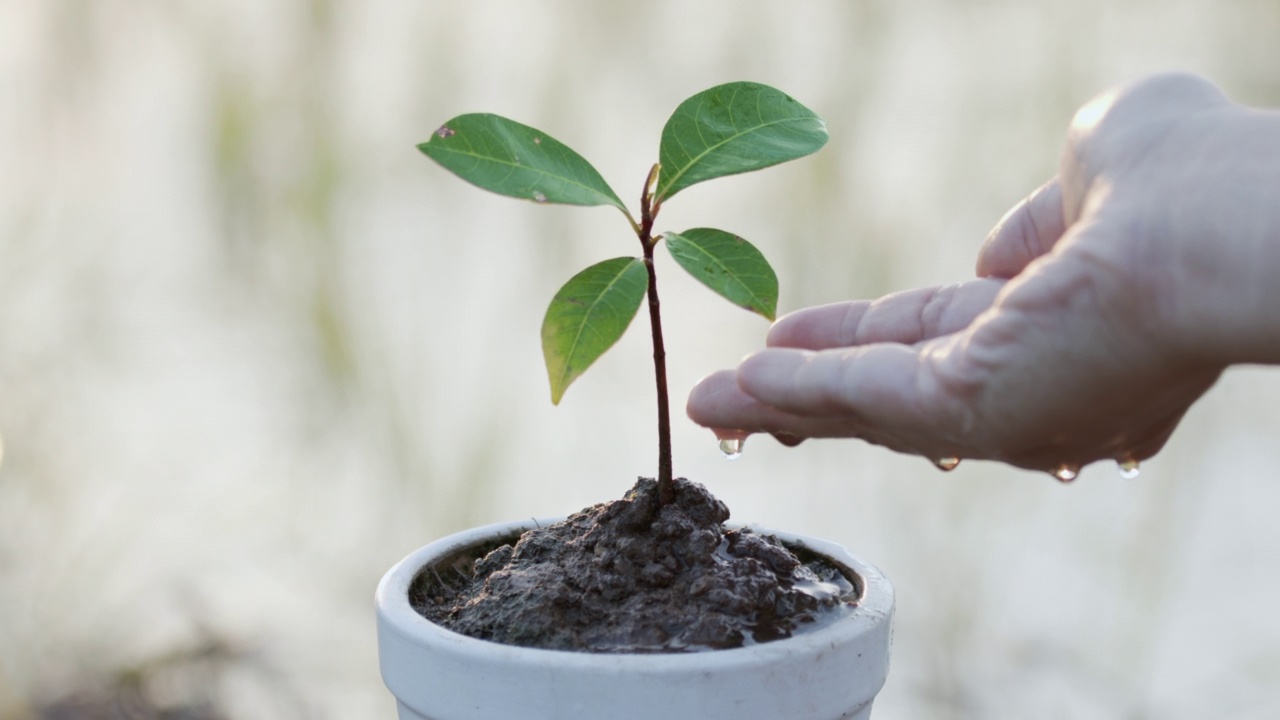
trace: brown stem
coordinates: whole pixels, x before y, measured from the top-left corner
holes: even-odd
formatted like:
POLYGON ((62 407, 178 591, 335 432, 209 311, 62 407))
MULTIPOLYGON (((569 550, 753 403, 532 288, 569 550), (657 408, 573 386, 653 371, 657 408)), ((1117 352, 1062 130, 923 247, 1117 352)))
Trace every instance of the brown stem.
POLYGON ((647 177, 641 198, 641 220, 638 235, 643 247, 644 260, 648 276, 648 299, 658 405, 658 426, 659 458, 657 484, 659 505, 663 506, 674 502, 675 494, 672 466, 670 415, 664 344, 661 326, 660 305, 653 254, 656 241, 652 236, 652 229, 658 208, 652 204, 652 188, 658 174, 659 166, 655 164, 647 177))

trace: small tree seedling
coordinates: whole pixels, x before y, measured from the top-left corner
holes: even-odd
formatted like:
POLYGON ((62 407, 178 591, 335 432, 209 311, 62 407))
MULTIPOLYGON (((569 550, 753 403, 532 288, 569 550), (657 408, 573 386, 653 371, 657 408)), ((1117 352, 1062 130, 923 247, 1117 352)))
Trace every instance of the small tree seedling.
POLYGON ((662 130, 658 158, 643 183, 638 220, 592 165, 572 149, 541 131, 493 114, 465 114, 444 123, 418 149, 450 171, 484 190, 539 203, 616 207, 626 217, 643 250, 640 257, 618 257, 597 263, 576 274, 555 294, 545 315, 541 335, 553 404, 558 404, 568 386, 620 338, 648 295, 658 406, 659 460, 657 478, 660 503, 674 500, 667 380, 657 281, 653 259, 655 246, 663 240, 675 261, 702 283, 731 302, 773 321, 779 292, 776 274, 759 250, 741 237, 720 229, 703 228, 655 234, 653 228, 660 209, 677 193, 699 182, 765 168, 817 152, 829 139, 823 119, 777 89, 755 83, 735 81, 700 92, 679 105, 662 130))

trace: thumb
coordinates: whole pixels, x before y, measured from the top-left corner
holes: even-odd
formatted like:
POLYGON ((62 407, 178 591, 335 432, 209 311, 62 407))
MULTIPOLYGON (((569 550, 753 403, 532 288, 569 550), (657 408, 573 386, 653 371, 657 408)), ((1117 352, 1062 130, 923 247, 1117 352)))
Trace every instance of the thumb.
POLYGON ((976 267, 978 276, 1009 279, 1017 275, 1033 260, 1049 252, 1066 231, 1061 181, 1056 177, 1038 189, 1008 212, 997 224, 988 237, 979 253, 976 267))

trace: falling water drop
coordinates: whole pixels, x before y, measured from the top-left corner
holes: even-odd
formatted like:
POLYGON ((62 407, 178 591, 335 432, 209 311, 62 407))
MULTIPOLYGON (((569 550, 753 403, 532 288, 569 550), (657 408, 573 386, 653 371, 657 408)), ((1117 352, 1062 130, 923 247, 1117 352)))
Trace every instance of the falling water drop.
POLYGON ((1140 472, 1139 461, 1132 459, 1117 460, 1117 465, 1119 473, 1123 479, 1133 479, 1139 476, 1140 472))
POLYGON ((1054 469, 1051 473, 1055 479, 1064 484, 1072 482, 1077 478, 1079 471, 1079 467, 1067 464, 1061 464, 1054 469))
POLYGON ((547 202, 547 198, 545 194, 540 191, 534 191, 532 195, 534 201, 538 203, 543 203, 547 202))
POLYGON ((939 469, 945 472, 953 471, 960 463, 960 459, 956 457, 943 457, 934 461, 934 465, 939 469))
POLYGON ((736 460, 741 457, 744 441, 742 438, 724 438, 719 440, 719 448, 727 460, 736 460))

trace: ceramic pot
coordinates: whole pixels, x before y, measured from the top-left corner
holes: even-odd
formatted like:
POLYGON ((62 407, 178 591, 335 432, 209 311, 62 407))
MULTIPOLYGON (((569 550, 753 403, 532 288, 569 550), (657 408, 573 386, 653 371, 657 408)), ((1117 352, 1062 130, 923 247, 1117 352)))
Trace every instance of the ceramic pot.
POLYGON ((579 653, 510 646, 463 636, 429 622, 411 607, 408 594, 411 583, 423 568, 468 547, 502 539, 513 541, 520 532, 548 522, 530 520, 466 530, 429 544, 406 557, 383 577, 375 594, 381 677, 397 700, 400 720, 686 720, 861 720, 869 718, 873 699, 885 682, 888 669, 894 596, 891 584, 877 569, 830 542, 753 527, 757 533, 774 535, 788 545, 808 547, 860 578, 862 593, 855 611, 832 623, 785 639, 739 648, 692 653, 652 654, 579 653))

